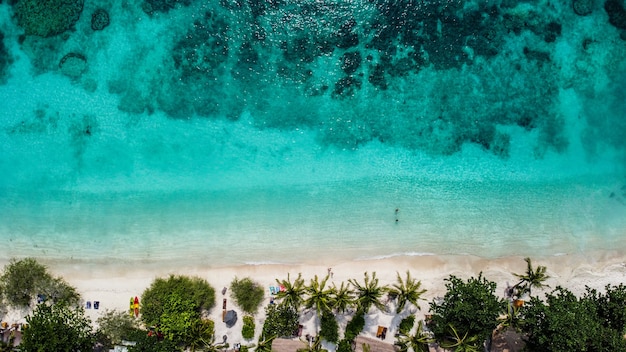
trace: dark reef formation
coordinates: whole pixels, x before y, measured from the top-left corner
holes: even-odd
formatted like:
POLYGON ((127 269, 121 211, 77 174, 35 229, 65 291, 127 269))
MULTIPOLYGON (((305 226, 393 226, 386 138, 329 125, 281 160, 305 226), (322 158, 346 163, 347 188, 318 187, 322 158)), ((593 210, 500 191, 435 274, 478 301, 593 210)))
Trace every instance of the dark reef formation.
POLYGON ((623 30, 626 29, 626 10, 621 0, 608 0, 604 3, 604 7, 609 18, 609 23, 618 28, 623 30))
POLYGON ((85 56, 79 53, 68 53, 60 60, 59 64, 59 68, 62 73, 67 76, 73 79, 78 79, 87 69, 87 60, 85 56))
POLYGON ((91 19, 91 26, 92 30, 96 31, 98 30, 102 30, 107 27, 110 23, 110 20, 109 15, 107 11, 101 8, 95 10, 92 14, 91 19))
POLYGON ((26 35, 33 35, 45 37, 53 36, 64 32, 72 28, 75 23, 79 20, 83 8, 84 0, 19 0, 14 6, 15 15, 20 26, 24 28, 26 35))
POLYGON ((178 3, 184 6, 189 6, 192 1, 190 0, 144 0, 141 5, 142 9, 146 14, 153 15, 156 13, 166 13, 175 8, 178 3))
MULTIPOLYGON (((561 88, 555 78, 561 71, 557 49, 572 25, 563 21, 590 19, 602 6, 592 0, 568 0, 565 15, 558 8, 517 1, 485 2, 467 2, 460 0, 367 0, 357 6, 353 3, 328 1, 224 0, 202 3, 191 0, 144 0, 126 5, 148 24, 158 26, 172 18, 162 43, 140 43, 130 50, 117 76, 105 82, 110 92, 120 96, 119 109, 132 114, 161 111, 173 118, 187 119, 193 117, 238 119, 247 110, 255 127, 287 130, 306 129, 316 131, 320 144, 352 149, 372 141, 440 154, 453 154, 469 143, 503 158, 508 157, 511 143, 510 128, 532 132, 540 144, 534 151, 539 158, 549 150, 560 151, 567 149, 568 142, 563 135, 564 122, 553 107, 561 88), (180 14, 193 13, 188 22, 180 14)), ((72 31, 56 37, 74 26, 82 10, 83 0, 18 0, 14 5, 17 22, 27 31, 22 43, 38 73, 54 69, 71 78, 73 83, 86 80, 90 72, 87 57, 97 58, 97 48, 78 35, 73 42, 89 47, 62 47, 72 31)), ((103 30, 110 24, 109 9, 93 7, 90 17, 77 23, 79 35, 103 38, 93 32, 103 30)), ((626 30, 626 11, 621 0, 605 0, 604 7, 611 25, 626 30)), ((591 52, 595 43, 588 38, 575 43, 579 50, 591 52)), ((5 56, 0 45, 0 71, 5 56)))
POLYGON ((594 0, 574 0, 572 1, 572 5, 574 12, 578 15, 583 16, 587 16, 593 12, 594 4, 594 0))
POLYGON ((13 60, 7 48, 4 43, 4 33, 0 32, 0 84, 6 80, 8 70, 13 61, 13 60))

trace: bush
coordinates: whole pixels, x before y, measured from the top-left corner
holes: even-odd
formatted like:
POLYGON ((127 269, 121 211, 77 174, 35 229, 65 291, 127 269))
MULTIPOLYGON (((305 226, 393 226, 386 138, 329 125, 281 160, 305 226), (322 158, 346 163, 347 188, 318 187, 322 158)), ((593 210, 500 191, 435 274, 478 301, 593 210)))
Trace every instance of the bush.
POLYGON ((266 318, 263 327, 262 336, 266 339, 273 337, 292 337, 298 328, 298 313, 291 306, 275 305, 270 305, 265 308, 266 314, 266 318))
POLYGON ((80 297, 75 288, 71 286, 61 278, 55 278, 48 272, 46 267, 32 258, 26 258, 21 260, 12 259, 9 264, 5 266, 3 274, 0 277, 0 288, 4 298, 9 306, 16 307, 28 307, 33 303, 38 295, 42 295, 49 299, 54 303, 64 302, 70 305, 78 305, 80 297))
POLYGON ((599 297, 589 290, 585 297, 579 299, 568 290, 558 286, 552 293, 546 294, 546 302, 541 301, 534 296, 529 303, 523 306, 521 313, 525 317, 522 321, 522 330, 527 336, 527 349, 535 351, 626 351, 626 342, 623 338, 623 332, 612 328, 607 322, 605 317, 599 314, 598 305, 603 296, 599 297))
POLYGON ((182 349, 170 340, 166 339, 159 339, 157 336, 148 334, 148 331, 142 330, 135 330, 129 338, 129 340, 135 342, 136 344, 132 346, 128 346, 128 352, 171 352, 182 351, 182 349))
POLYGON ((325 340, 332 343, 337 343, 339 339, 339 332, 338 334, 339 329, 338 324, 334 315, 330 313, 325 313, 320 317, 321 325, 319 336, 325 340))
POLYGON ((174 295, 183 298, 190 303, 194 311, 200 314, 204 311, 208 311, 215 306, 215 290, 203 279, 197 277, 177 276, 171 275, 168 279, 158 278, 152 283, 150 287, 143 292, 142 297, 141 309, 142 319, 146 325, 150 326, 158 324, 164 312, 165 305, 170 303, 170 297, 174 295))
POLYGON ((24 329, 20 350, 25 352, 46 351, 90 351, 93 349, 94 341, 92 333, 90 320, 84 316, 84 311, 80 308, 74 308, 64 305, 49 305, 44 303, 37 305, 32 315, 27 317, 28 328, 24 329))
POLYGON ((147 326, 154 326, 158 325, 165 338, 179 345, 188 346, 196 342, 199 329, 202 325, 200 319, 202 312, 208 310, 215 305, 215 290, 204 280, 196 277, 178 276, 171 275, 168 279, 157 278, 142 295, 143 304, 141 306, 142 319, 147 326))
POLYGON ((344 339, 352 342, 362 331, 365 325, 365 320, 364 315, 362 311, 357 311, 356 315, 349 321, 347 325, 345 330, 344 339))
POLYGON ((343 340, 340 340, 337 346, 336 352, 354 352, 352 349, 352 340, 345 339, 341 339, 343 340))
POLYGON ((402 319, 402 320, 399 325, 399 332, 404 334, 407 335, 411 330, 414 326, 415 321, 415 317, 414 315, 410 315, 402 319))
POLYGON ((467 335, 469 339, 477 338, 477 344, 482 344, 492 333, 498 324, 498 317, 505 309, 505 303, 494 294, 496 287, 496 283, 486 280, 480 272, 478 278, 471 277, 465 282, 451 274, 446 280, 447 291, 441 303, 433 301, 430 305, 432 316, 431 321, 428 325, 438 342, 449 342, 451 326, 462 336, 467 335))
POLYGON ((264 289, 258 284, 249 278, 239 279, 235 278, 232 282, 230 287, 231 289, 231 295, 239 307, 245 312, 249 314, 255 314, 264 298, 264 289))
POLYGON ((253 338, 255 333, 255 325, 254 318, 251 316, 244 316, 243 318, 242 337, 247 340, 249 340, 253 338))
POLYGON ((106 310, 103 315, 97 318, 98 331, 97 334, 102 337, 97 340, 103 344, 105 348, 109 349, 113 348, 113 345, 121 343, 122 340, 129 340, 130 335, 139 328, 137 319, 126 312, 115 310, 106 310))

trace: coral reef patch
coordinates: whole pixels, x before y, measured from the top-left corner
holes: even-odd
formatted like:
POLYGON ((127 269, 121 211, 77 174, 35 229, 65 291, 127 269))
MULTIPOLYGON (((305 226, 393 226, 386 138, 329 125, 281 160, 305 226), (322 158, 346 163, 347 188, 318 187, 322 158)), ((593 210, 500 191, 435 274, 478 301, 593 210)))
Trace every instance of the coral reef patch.
POLYGON ((19 0, 14 6, 14 11, 19 25, 24 28, 26 35, 34 35, 44 37, 54 36, 64 32, 72 28, 79 19, 83 9, 84 0, 19 0))

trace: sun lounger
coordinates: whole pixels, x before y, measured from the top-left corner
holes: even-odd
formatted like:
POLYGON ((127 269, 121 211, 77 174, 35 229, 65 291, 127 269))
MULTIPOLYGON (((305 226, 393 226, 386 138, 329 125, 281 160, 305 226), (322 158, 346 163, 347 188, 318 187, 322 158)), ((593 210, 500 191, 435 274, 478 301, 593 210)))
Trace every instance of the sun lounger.
POLYGON ((387 328, 382 326, 378 326, 377 334, 376 337, 384 340, 386 338, 387 328))

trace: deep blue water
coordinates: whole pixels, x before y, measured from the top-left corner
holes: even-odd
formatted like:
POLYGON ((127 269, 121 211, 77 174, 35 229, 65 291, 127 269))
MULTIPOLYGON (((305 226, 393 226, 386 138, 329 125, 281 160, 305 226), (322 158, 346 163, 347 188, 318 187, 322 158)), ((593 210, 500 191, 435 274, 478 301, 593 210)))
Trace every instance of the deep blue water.
POLYGON ((34 1, 21 0, 15 4, 0 3, 0 240, 0 255, 157 261, 194 258, 201 262, 221 263, 314 261, 325 255, 353 259, 409 254, 546 255, 625 249, 626 227, 626 22, 626 11, 621 1, 384 1, 280 1, 231 0, 211 1, 78 1, 52 9, 26 6, 34 1))

